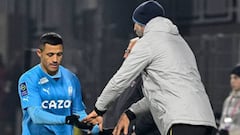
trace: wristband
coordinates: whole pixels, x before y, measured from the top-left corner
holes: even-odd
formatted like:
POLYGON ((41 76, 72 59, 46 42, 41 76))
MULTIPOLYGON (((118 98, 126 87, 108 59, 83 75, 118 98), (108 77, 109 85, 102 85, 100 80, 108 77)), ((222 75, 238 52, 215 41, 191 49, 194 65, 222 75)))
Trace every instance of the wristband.
POLYGON ((125 113, 130 121, 134 120, 136 117, 136 116, 132 111, 128 110, 127 110, 123 113, 125 113))
POLYGON ((95 106, 94 110, 97 114, 99 116, 103 116, 103 114, 107 111, 102 111, 98 110, 95 106))

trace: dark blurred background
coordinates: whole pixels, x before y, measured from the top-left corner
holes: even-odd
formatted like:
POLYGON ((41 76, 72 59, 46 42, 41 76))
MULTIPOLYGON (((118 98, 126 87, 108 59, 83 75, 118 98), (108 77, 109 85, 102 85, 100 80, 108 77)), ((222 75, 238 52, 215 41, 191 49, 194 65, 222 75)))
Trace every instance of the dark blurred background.
MULTIPOLYGON (((136 6, 145 0, 43 0, 0 0, 0 103, 1 107, 0 112, 0 135, 19 135, 21 124, 21 113, 19 101, 17 93, 17 82, 20 75, 25 71, 35 64, 39 62, 34 50, 37 46, 39 37, 42 33, 53 31, 58 33, 63 36, 65 48, 63 65, 67 67, 79 76, 81 81, 84 101, 87 107, 87 111, 91 111, 97 98, 108 81, 117 70, 123 61, 122 57, 124 50, 127 46, 130 39, 135 36, 133 29, 133 23, 131 19, 131 15, 136 6)), ((196 56, 200 72, 208 94, 210 98, 216 117, 220 117, 223 101, 230 91, 229 82, 229 71, 239 62, 240 56, 240 0, 157 0, 165 7, 167 15, 179 28, 181 33, 185 38, 194 52, 196 56)))

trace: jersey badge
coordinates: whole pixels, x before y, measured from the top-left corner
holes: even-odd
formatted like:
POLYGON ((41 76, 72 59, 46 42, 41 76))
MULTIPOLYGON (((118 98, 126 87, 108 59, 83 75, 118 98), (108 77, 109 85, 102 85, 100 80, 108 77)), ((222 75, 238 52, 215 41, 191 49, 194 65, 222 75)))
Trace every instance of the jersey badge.
POLYGON ((25 96, 29 94, 28 93, 27 87, 25 82, 21 83, 20 86, 21 96, 25 96))

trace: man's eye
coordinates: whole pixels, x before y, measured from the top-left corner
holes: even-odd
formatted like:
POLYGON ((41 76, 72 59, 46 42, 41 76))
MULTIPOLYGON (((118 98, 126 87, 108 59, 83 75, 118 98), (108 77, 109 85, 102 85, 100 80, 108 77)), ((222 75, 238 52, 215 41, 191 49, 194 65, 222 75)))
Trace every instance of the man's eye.
POLYGON ((62 51, 61 53, 57 53, 57 56, 62 56, 63 55, 62 51))
POLYGON ((55 54, 53 53, 48 53, 47 55, 50 57, 51 57, 55 54))

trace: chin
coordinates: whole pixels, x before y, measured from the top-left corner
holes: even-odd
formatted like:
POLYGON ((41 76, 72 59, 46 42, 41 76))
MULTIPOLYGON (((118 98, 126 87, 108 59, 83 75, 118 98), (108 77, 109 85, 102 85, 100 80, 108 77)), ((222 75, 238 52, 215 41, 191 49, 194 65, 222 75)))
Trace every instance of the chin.
POLYGON ((58 70, 54 69, 50 69, 49 71, 48 69, 48 73, 52 75, 56 74, 58 70))
POLYGON ((239 91, 240 89, 240 88, 234 88, 231 90, 235 91, 239 91))

